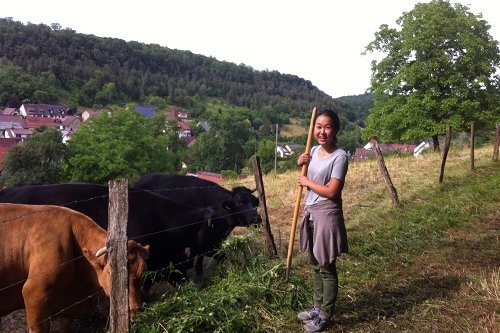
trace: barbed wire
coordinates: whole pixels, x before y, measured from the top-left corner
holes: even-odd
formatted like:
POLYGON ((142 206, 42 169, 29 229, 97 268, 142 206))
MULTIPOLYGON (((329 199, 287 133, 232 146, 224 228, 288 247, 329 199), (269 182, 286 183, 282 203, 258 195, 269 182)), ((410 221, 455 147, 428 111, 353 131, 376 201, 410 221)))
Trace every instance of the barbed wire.
MULTIPOLYGON (((65 207, 74 204, 94 200, 105 197, 109 197, 109 194, 105 195, 97 196, 86 199, 75 200, 62 205, 55 205, 47 204, 44 206, 54 206, 53 208, 33 211, 17 216, 0 221, 2 223, 10 222, 24 217, 31 214, 53 210, 57 210, 60 206, 65 207)), ((82 255, 71 259, 56 266, 48 269, 33 276, 21 280, 1 288, 0 293, 19 284, 24 283, 30 279, 36 278, 40 276, 56 269, 60 269, 65 265, 80 259, 85 256, 82 255)), ((197 224, 206 223, 206 220, 202 220, 176 227, 163 229, 158 231, 129 238, 127 239, 137 239, 175 230, 186 227, 189 227, 197 224)), ((174 267, 190 262, 193 262, 197 257, 210 256, 218 251, 216 248, 203 253, 199 253, 183 261, 174 263, 174 267)), ((214 220, 226 218, 243 212, 252 211, 257 208, 252 208, 247 210, 243 210, 235 213, 231 213, 221 216, 216 217, 214 220)), ((75 303, 55 314, 47 319, 48 320, 66 310, 70 307, 80 303, 94 295, 89 295, 81 301, 75 303)), ((192 190, 194 187, 178 187, 176 188, 169 188, 169 190, 192 190)), ((135 192, 139 191, 152 192, 151 190, 143 189, 138 189, 132 188, 129 192, 135 192)), ((204 187, 196 187, 197 189, 208 188, 217 188, 217 186, 208 186, 204 187)), ((190 206, 194 208, 200 208, 196 206, 190 206)), ((151 273, 156 271, 147 271, 151 273)), ((184 204, 186 203, 176 202, 179 203, 184 204)), ((173 200, 171 201, 175 202, 177 201, 173 200)), ((48 241, 43 244, 50 242, 48 241)))

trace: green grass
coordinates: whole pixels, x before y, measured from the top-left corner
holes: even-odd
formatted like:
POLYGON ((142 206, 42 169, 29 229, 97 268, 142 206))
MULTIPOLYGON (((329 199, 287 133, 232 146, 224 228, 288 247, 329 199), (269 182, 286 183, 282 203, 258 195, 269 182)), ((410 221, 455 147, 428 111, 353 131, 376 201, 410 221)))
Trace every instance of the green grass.
POLYGON ((292 309, 296 310, 306 305, 306 296, 310 291, 304 280, 294 277, 287 284, 283 280, 284 266, 282 262, 268 260, 260 247, 256 247, 256 232, 250 234, 232 237, 224 246, 222 250, 226 255, 222 265, 216 267, 211 280, 205 288, 199 289, 191 282, 182 285, 173 296, 168 296, 164 301, 153 304, 135 323, 133 331, 140 332, 266 332, 266 326, 272 327, 272 321, 267 322, 270 318, 278 319, 282 316, 283 312, 292 309))

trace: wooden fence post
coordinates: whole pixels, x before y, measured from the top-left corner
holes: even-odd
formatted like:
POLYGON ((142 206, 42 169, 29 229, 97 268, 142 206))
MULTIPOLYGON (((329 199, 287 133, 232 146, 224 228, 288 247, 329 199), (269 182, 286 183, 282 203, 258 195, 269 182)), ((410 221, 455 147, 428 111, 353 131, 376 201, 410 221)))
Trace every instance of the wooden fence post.
POLYGON ((260 160, 259 156, 254 155, 252 159, 255 180, 258 193, 259 197, 259 201, 261 206, 261 217, 264 223, 266 240, 268 251, 271 256, 277 256, 277 251, 274 239, 269 221, 267 210, 266 200, 261 168, 260 160))
POLYGON ((448 126, 447 128, 445 140, 442 157, 439 179, 439 183, 442 183, 444 176, 444 170, 448 153, 451 140, 452 128, 452 126, 448 126))
POLYGON ((493 159, 494 161, 498 161, 499 150, 500 142, 500 124, 498 124, 496 125, 495 138, 494 144, 493 159))
POLYGON ((376 156, 379 169, 384 179, 387 188, 390 194, 392 202, 392 206, 395 207, 398 205, 399 201, 397 192, 393 184, 387 169, 379 146, 376 137, 371 137, 369 140, 372 145, 372 148, 376 156))
POLYGON ((129 332, 129 312, 128 289, 127 254, 127 233, 128 211, 128 179, 119 179, 114 181, 109 181, 109 214, 108 237, 107 243, 110 263, 111 286, 110 305, 110 333, 125 333, 129 332))
POLYGON ((470 142, 470 164, 471 170, 474 170, 475 166, 474 167, 474 162, 475 138, 475 123, 473 120, 471 123, 470 142))

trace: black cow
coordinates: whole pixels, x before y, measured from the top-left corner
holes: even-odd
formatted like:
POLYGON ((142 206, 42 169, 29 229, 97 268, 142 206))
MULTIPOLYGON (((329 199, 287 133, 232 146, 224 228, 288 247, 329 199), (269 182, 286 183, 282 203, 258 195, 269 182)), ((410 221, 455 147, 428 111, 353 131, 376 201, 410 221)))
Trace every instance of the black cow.
MULTIPOLYGON (((199 230, 204 228, 204 225, 210 224, 215 212, 212 207, 194 208, 146 190, 129 188, 128 198, 129 202, 128 227, 127 234, 128 238, 136 240, 141 243, 150 245, 150 254, 147 264, 149 270, 158 270, 169 266, 173 263, 182 265, 177 267, 183 274, 179 275, 171 274, 168 282, 178 282, 185 276, 185 272, 193 262, 186 261, 185 249, 196 244, 196 236, 199 230)), ((8 188, 0 191, 0 202, 7 203, 42 204, 48 204, 64 206, 83 213, 88 216, 105 229, 108 225, 108 214, 109 190, 107 185, 103 185, 84 183, 67 183, 65 184, 31 185, 14 188, 8 188)), ((145 280, 145 290, 151 286, 152 280, 145 280)))
POLYGON ((170 175, 159 173, 152 173, 143 176, 136 182, 135 187, 150 190, 179 202, 197 207, 212 206, 216 209, 216 216, 212 225, 205 224, 199 229, 195 246, 191 247, 191 258, 197 256, 195 260, 195 269, 198 276, 203 275, 203 255, 213 256, 223 241, 236 226, 248 226, 258 224, 263 221, 257 211, 259 200, 252 193, 253 191, 243 186, 235 187, 230 191, 213 182, 193 176, 177 175, 170 175))

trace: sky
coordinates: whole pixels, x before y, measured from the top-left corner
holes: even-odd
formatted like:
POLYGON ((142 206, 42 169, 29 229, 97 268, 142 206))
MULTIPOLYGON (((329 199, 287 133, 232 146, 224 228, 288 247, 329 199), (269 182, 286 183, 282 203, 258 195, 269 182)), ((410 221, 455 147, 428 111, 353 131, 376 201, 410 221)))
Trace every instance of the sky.
MULTIPOLYGON (((91 0, 79 1, 57 0, 11 0, 2 2, 0 9, 0 18, 11 17, 15 21, 47 24, 58 23, 64 28, 70 28, 80 33, 162 45, 171 49, 184 50, 237 64, 244 64, 256 70, 266 70, 295 75, 312 82, 314 86, 333 97, 363 94, 370 86, 370 62, 376 58, 373 54, 361 55, 365 48, 373 39, 382 23, 396 28, 396 21, 403 13, 412 10, 417 3, 425 3, 429 0, 258 0, 91 0)), ((491 25, 489 33, 495 40, 500 41, 500 2, 495 0, 459 0, 461 4, 468 6, 472 13, 479 14, 491 25)))

